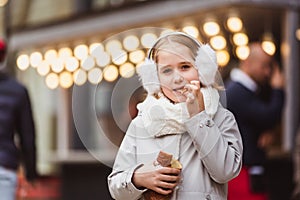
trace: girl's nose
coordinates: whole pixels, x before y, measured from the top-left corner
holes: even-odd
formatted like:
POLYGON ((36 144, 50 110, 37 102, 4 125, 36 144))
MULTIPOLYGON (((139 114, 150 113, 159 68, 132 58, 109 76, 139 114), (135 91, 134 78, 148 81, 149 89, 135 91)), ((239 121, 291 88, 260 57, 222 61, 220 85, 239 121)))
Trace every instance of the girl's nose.
POLYGON ((174 79, 175 83, 181 83, 184 79, 181 75, 180 73, 176 72, 174 74, 174 79))

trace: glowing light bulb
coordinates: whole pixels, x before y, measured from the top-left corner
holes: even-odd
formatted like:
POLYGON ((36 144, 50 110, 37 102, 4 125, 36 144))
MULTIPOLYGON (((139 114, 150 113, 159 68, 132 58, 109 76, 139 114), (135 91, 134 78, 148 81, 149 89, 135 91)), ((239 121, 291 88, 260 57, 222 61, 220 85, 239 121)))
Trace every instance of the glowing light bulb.
POLYGON ((135 69, 132 63, 126 63, 122 65, 121 65, 119 69, 120 75, 125 78, 129 78, 133 76, 135 73, 135 69))
POLYGON ((47 75, 45 81, 48 88, 53 89, 57 88, 59 84, 59 78, 57 74, 55 73, 51 73, 47 75))
POLYGON ((219 51, 216 52, 216 53, 218 65, 222 67, 226 66, 228 63, 230 59, 230 56, 228 52, 229 51, 223 50, 219 51))
POLYGON ((157 37, 155 34, 151 33, 144 33, 146 34, 142 35, 141 40, 142 45, 146 48, 151 48, 155 41, 156 41, 157 37))
POLYGON ((204 23, 203 28, 203 29, 206 34, 206 35, 211 36, 217 35, 220 31, 220 27, 216 22, 211 21, 204 23))
POLYGON ((236 32, 241 31, 243 27, 243 23, 241 19, 237 17, 233 16, 231 18, 230 16, 227 20, 227 25, 228 29, 232 32, 236 32))
POLYGON ((243 46, 247 45, 249 40, 247 35, 244 33, 235 33, 233 36, 233 41, 235 44, 235 45, 239 46, 243 46))
POLYGON ((101 69, 99 68, 94 68, 88 72, 88 78, 89 82, 93 84, 97 84, 101 82, 103 78, 103 74, 101 69))
POLYGON ((215 36, 210 39, 210 43, 213 48, 217 50, 221 50, 225 48, 227 43, 225 38, 222 36, 215 36))
POLYGON ((76 85, 80 85, 79 86, 84 84, 85 82, 86 84, 87 79, 87 75, 86 71, 82 70, 83 69, 80 69, 76 70, 73 74, 73 80, 76 85))
POLYGON ((66 71, 62 72, 59 76, 59 83, 62 88, 68 88, 72 86, 73 84, 73 78, 71 73, 66 71))
POLYGON ((248 46, 238 46, 236 49, 236 54, 239 59, 244 60, 249 56, 250 50, 248 46))
POLYGON ((45 60, 43 60, 37 67, 37 71, 39 75, 43 76, 47 75, 50 71, 50 64, 45 60))
POLYGON ((103 71, 103 75, 105 80, 109 82, 112 82, 116 80, 118 76, 118 69, 117 67, 113 65, 108 65, 110 66, 105 67, 103 71))
POLYGON ((30 54, 30 59, 29 57, 30 61, 30 65, 35 68, 39 65, 43 58, 41 53, 39 52, 34 52, 30 54))
POLYGON ((197 27, 193 26, 184 26, 182 30, 189 35, 190 35, 195 38, 197 38, 199 35, 199 31, 197 27))
POLYGON ((76 46, 74 49, 74 56, 80 60, 82 60, 88 56, 89 49, 88 48, 85 44, 83 44, 76 46))
POLYGON ((23 71, 27 69, 29 66, 30 65, 29 56, 25 54, 22 54, 18 56, 16 63, 17 63, 17 67, 21 70, 23 71))
POLYGON ((123 45, 125 49, 129 51, 133 51, 137 49, 140 44, 139 40, 136 36, 132 35, 128 36, 123 40, 123 45))

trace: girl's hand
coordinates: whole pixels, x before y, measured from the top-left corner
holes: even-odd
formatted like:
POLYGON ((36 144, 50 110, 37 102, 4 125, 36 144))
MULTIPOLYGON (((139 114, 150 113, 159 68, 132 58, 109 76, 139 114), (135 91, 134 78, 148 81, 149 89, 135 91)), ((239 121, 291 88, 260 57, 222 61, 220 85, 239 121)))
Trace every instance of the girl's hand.
POLYGON ((190 84, 186 84, 185 87, 187 90, 183 93, 186 97, 187 98, 186 100, 188 111, 191 117, 199 113, 205 109, 204 104, 203 96, 201 92, 200 91, 200 82, 198 81, 191 81, 191 83, 190 84))
POLYGON ((150 189, 154 191, 163 195, 167 195, 173 192, 174 188, 178 185, 180 178, 180 170, 178 169, 168 167, 164 167, 149 171, 147 170, 143 170, 143 166, 134 172, 132 180, 133 184, 138 188, 145 188, 150 189))

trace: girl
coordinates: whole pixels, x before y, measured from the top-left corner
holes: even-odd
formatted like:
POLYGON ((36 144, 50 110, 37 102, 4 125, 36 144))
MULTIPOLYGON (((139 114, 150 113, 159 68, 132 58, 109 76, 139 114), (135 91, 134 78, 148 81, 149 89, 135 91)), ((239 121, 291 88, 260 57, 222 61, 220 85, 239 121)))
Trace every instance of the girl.
POLYGON ((139 111, 138 115, 131 123, 121 145, 113 167, 113 171, 108 177, 109 190, 113 198, 126 200, 143 199, 143 193, 149 189, 163 195, 171 195, 171 199, 213 199, 222 200, 227 199, 227 182, 237 176, 241 170, 242 142, 234 115, 219 104, 219 95, 215 85, 215 78, 217 71, 217 65, 215 53, 208 45, 203 45, 189 35, 179 32, 174 32, 160 37, 149 51, 148 58, 138 70, 142 83, 148 94, 144 102, 137 105, 139 111), (168 153, 183 164, 182 170, 166 167, 155 166, 156 157, 161 150, 168 153))

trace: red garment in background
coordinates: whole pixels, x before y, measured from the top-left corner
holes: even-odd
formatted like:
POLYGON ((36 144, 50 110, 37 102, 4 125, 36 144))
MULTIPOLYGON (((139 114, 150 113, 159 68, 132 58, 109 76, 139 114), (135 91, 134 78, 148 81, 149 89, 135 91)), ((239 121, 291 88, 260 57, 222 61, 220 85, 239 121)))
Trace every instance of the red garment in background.
POLYGON ((239 175, 239 176, 232 180, 228 183, 228 200, 268 200, 267 194, 263 193, 252 193, 250 190, 249 178, 248 169, 245 167, 243 167, 239 175))
POLYGON ((61 182, 59 177, 40 177, 36 182, 34 186, 31 186, 25 179, 22 171, 21 170, 18 174, 18 185, 16 193, 16 199, 19 200, 32 200, 30 199, 43 200, 50 199, 52 200, 56 199, 60 199, 61 194, 60 193, 60 182, 61 182))

